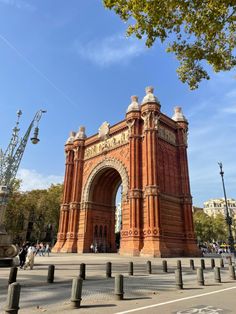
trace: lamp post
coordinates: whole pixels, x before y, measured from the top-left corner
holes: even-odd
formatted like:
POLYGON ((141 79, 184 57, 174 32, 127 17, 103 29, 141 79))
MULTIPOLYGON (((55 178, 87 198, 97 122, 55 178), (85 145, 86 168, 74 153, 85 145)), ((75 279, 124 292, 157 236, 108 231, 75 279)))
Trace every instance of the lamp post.
POLYGON ((225 220, 227 224, 228 228, 228 243, 230 250, 230 252, 235 254, 234 241, 234 239, 232 233, 232 217, 231 217, 229 212, 227 200, 225 186, 224 181, 224 177, 223 166, 222 162, 219 162, 218 164, 220 168, 220 173, 222 180, 223 189, 225 202, 226 213, 226 217, 225 220))

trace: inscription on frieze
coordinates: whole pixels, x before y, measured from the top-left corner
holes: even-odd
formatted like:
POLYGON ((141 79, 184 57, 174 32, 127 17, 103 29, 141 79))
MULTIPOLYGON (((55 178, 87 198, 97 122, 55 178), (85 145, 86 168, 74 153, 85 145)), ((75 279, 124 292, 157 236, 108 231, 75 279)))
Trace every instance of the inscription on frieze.
POLYGON ((98 143, 88 147, 85 150, 85 154, 84 158, 85 160, 91 158, 100 154, 111 150, 115 148, 123 145, 129 142, 129 137, 128 130, 125 130, 125 131, 116 135, 110 137, 98 143))

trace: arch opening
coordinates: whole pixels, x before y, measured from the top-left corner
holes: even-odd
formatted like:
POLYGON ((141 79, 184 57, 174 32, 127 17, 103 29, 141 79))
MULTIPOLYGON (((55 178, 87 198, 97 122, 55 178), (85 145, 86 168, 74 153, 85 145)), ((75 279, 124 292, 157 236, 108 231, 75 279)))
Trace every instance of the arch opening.
POLYGON ((121 206, 122 200, 121 193, 122 179, 120 174, 117 169, 109 167, 103 168, 96 174, 91 183, 88 195, 89 213, 87 223, 91 241, 90 248, 90 252, 102 253, 117 252, 120 246, 121 213, 121 206), (119 206, 116 206, 118 202, 119 206), (119 209, 119 215, 117 212, 119 209))

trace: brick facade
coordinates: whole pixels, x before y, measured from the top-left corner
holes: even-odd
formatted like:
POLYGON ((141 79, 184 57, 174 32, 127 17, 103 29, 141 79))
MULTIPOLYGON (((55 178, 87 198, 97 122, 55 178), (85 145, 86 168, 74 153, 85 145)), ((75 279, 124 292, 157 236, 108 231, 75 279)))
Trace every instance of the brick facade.
POLYGON ((118 187, 122 184, 122 224, 120 250, 120 254, 127 255, 145 255, 166 257, 177 256, 195 256, 199 255, 193 228, 192 209, 192 200, 190 191, 187 156, 187 136, 188 124, 179 107, 177 108, 173 120, 161 113, 159 102, 153 94, 153 88, 147 88, 147 94, 139 106, 137 102, 137 97, 133 96, 131 105, 129 106, 124 120, 111 127, 105 122, 100 128, 99 133, 87 138, 82 127, 77 134, 72 133, 65 146, 66 156, 63 203, 61 207, 59 230, 57 243, 52 251, 57 252, 75 252, 82 253, 89 252, 91 243, 98 243, 104 252, 116 252, 115 237, 115 200, 118 187))

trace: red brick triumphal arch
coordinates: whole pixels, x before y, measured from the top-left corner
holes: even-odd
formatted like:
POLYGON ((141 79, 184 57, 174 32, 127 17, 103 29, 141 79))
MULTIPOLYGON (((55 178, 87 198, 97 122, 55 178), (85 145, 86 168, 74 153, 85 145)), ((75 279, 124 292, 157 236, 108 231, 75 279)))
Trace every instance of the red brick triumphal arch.
POLYGON ((146 94, 140 106, 136 96, 132 96, 124 120, 112 126, 105 121, 99 129, 99 133, 87 138, 83 126, 77 133, 72 132, 65 145, 66 161, 63 202, 61 206, 59 229, 57 242, 52 251, 57 252, 72 252, 85 253, 90 251, 90 244, 96 242, 102 244, 103 251, 110 252, 116 252, 115 236, 115 200, 117 191, 120 185, 122 186, 121 206, 122 210, 122 226, 119 253, 125 255, 144 255, 168 257, 173 256, 195 256, 199 255, 193 228, 192 209, 192 200, 190 191, 187 156, 187 139, 188 123, 182 112, 180 107, 176 107, 172 119, 161 113, 159 102, 153 93, 153 88, 149 87, 146 90, 146 94))

